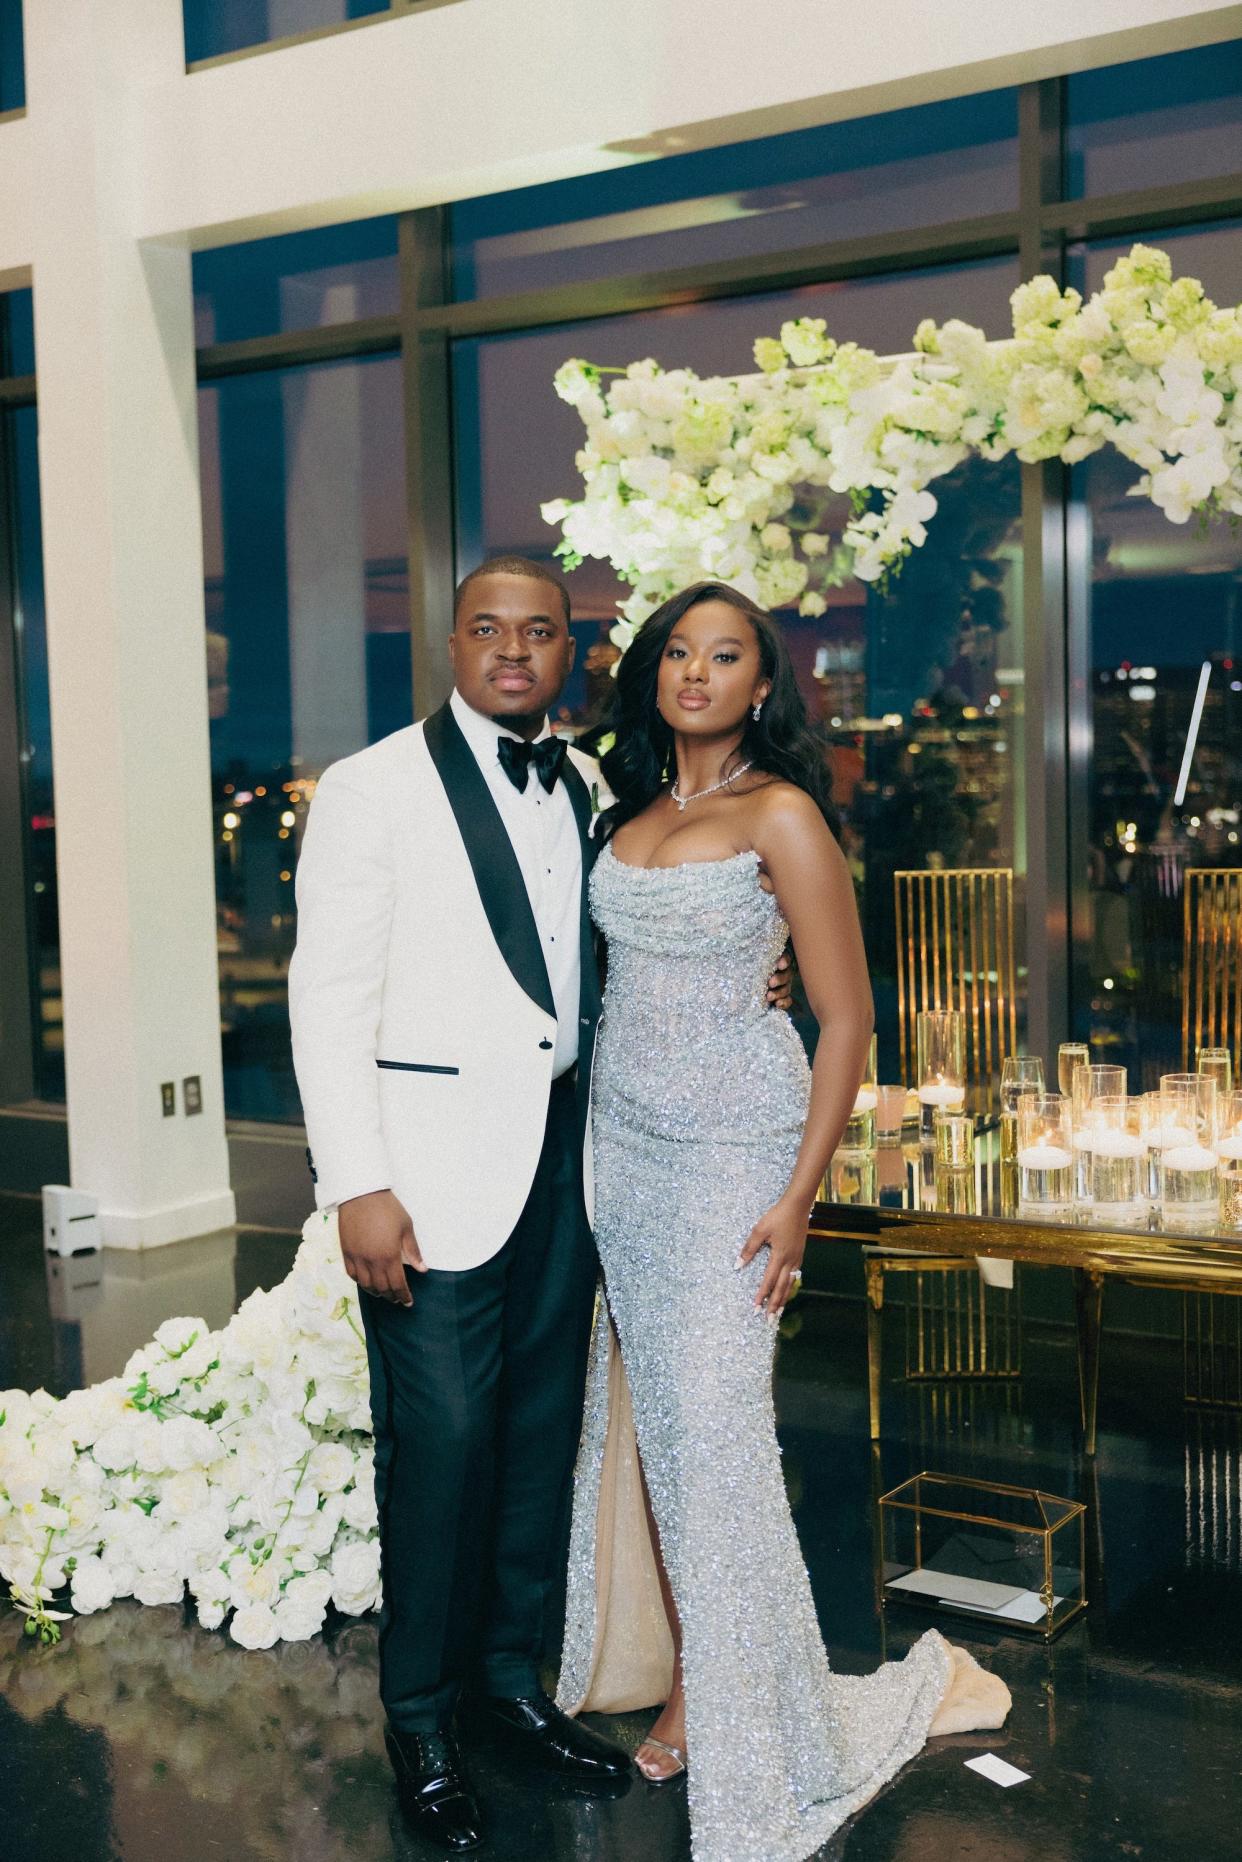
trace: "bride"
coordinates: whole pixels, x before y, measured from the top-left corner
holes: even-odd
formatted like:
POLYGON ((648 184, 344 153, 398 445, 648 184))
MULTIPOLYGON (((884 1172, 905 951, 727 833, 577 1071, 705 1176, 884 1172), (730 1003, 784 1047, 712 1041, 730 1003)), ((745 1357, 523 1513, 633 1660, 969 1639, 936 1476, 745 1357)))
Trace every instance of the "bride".
POLYGON ((607 941, 608 976, 594 1078, 596 1229, 608 1300, 599 1315, 578 1469, 560 1703, 574 1711, 666 1702, 636 1760, 653 1784, 687 1773, 695 1862, 798 1862, 812 1853, 935 1733, 1001 1724, 1010 1704, 1005 1686, 929 1630, 904 1659, 863 1678, 831 1674, 784 1489, 770 1391, 776 1321, 800 1281, 809 1210, 851 1109, 872 1027, 872 1002, 850 876, 832 831, 827 779, 780 632, 764 612, 725 584, 697 583, 649 618, 617 671, 617 741, 602 767, 614 796, 591 884, 593 914, 607 941), (791 931, 820 1037, 813 1070, 788 1019, 766 1012, 764 982, 791 931))

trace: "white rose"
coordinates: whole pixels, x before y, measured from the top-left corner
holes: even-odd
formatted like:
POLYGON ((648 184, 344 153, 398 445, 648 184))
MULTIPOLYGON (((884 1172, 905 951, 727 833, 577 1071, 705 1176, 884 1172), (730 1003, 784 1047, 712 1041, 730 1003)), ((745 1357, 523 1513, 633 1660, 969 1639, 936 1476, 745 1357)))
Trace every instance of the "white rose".
POLYGON ((80 1614, 86 1615, 108 1607, 114 1599, 115 1589, 112 1573, 96 1555, 79 1559, 72 1575, 71 1593, 74 1609, 80 1614))
POLYGON ((163 1484, 160 1496, 160 1512, 169 1518, 184 1519, 206 1507, 209 1497, 208 1482, 199 1470, 188 1470, 171 1475, 163 1484))
POLYGON ((273 1610, 265 1604, 255 1604, 235 1611, 230 1624, 230 1634, 233 1640, 245 1648, 255 1650, 270 1648, 280 1639, 280 1628, 273 1610))
POLYGON ((323 1494, 337 1492, 345 1488, 354 1475, 355 1460, 351 1450, 341 1442, 322 1442, 312 1452, 307 1466, 306 1481, 323 1494))
POLYGON ((160 1568, 139 1571, 133 1587, 133 1594, 140 1603, 150 1606, 181 1603, 184 1591, 184 1581, 180 1574, 160 1568))
POLYGON ((343 1515, 344 1522, 356 1531, 369 1534, 377 1528, 378 1517, 373 1480, 369 1478, 364 1481, 360 1479, 353 1489, 345 1497, 343 1515))
POLYGON ((378 1541, 361 1539, 339 1547, 332 1560, 333 1599, 339 1609, 350 1615, 364 1614, 378 1603, 380 1594, 378 1541))

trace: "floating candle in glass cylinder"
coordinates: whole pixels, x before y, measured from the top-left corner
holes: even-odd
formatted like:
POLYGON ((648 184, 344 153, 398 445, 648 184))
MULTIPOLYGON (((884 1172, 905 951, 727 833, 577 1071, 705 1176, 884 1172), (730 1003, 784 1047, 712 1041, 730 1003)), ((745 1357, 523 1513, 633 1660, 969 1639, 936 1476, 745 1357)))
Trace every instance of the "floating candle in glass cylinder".
POLYGON ((1212 1146, 1216 1130, 1216 1082, 1203 1075, 1164 1075, 1161 1080, 1161 1115, 1158 1177, 1161 1220, 1174 1225, 1211 1225, 1217 1219, 1219 1196, 1217 1155, 1212 1146))
POLYGON ((1021 1094, 1027 1092, 1043 1093, 1045 1089, 1043 1062, 1039 1056, 1013 1056, 1003 1059, 1000 1086, 1000 1155, 1003 1163, 1012 1163, 1016 1158, 1017 1135, 1017 1102, 1021 1094))
POLYGON ((1085 1162, 1086 1200, 1096 1208, 1117 1209, 1138 1205, 1145 1185, 1145 1141, 1135 1128, 1138 1122, 1138 1108, 1132 1108, 1124 1095, 1100 1096, 1092 1102, 1090 1120, 1082 1139, 1080 1154, 1085 1162))
POLYGON ((962 1111, 965 1101, 965 1071, 964 1020, 959 1010, 930 1010, 921 1012, 916 1016, 917 1088, 920 1107, 920 1141, 929 1145, 933 1142, 936 1111, 962 1111))
POLYGON ((1197 1073, 1174 1073, 1160 1076, 1160 1092, 1165 1110, 1163 1116, 1166 1123, 1172 1118, 1177 1125, 1190 1128, 1199 1142, 1210 1146, 1215 1137, 1218 1117, 1218 1090, 1216 1081, 1211 1076, 1197 1073))
POLYGON ((1230 1097, 1233 1087, 1231 1050, 1226 1047, 1201 1047, 1198 1051, 1196 1067, 1198 1074, 1214 1080, 1217 1088, 1218 1102, 1230 1097))
POLYGON ((857 1090, 853 1108, 839 1146, 843 1150, 870 1150, 874 1148, 876 1136, 875 1115, 877 1100, 876 1073, 877 1037, 873 1034, 870 1040, 864 1074, 857 1090))
POLYGON ((1074 1071, 1071 1119, 1075 1160, 1075 1195, 1080 1200, 1086 1200, 1088 1195, 1086 1155, 1085 1147, 1088 1135, 1097 1123, 1092 1107, 1099 1098, 1125 1098, 1127 1086, 1125 1069, 1119 1065, 1081 1065, 1074 1071))
POLYGON ((1068 1209, 1072 1205, 1074 1185, 1074 1158, 1071 1136, 1069 1105, 1060 1094, 1023 1094, 1019 1101, 1017 1111, 1017 1139, 1018 1195, 1020 1205, 1068 1209))

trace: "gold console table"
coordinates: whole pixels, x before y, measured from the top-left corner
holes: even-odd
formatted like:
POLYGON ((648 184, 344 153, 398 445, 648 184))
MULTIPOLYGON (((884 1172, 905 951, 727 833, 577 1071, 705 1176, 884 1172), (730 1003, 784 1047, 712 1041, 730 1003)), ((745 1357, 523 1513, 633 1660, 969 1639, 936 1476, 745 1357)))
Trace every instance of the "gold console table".
MULTIPOLYGON (((929 1153, 915 1145, 880 1147, 875 1153, 839 1153, 825 1180, 826 1199, 817 1203, 808 1229, 813 1243, 843 1242, 909 1251, 912 1270, 921 1257, 966 1265, 979 1256, 1039 1267, 1067 1267, 1075 1277, 1079 1386, 1085 1452, 1095 1454, 1104 1290, 1108 1279, 1189 1294, 1242 1292, 1242 1232, 1217 1230, 1198 1232, 1164 1228, 1154 1210, 1128 1223, 1102 1219, 1090 1208, 1042 1216, 1029 1208, 1017 1209, 1010 1166, 1002 1165, 996 1155, 997 1133, 980 1134, 969 1180, 936 1181, 929 1153)), ((867 1261, 869 1406, 871 1439, 879 1440, 881 1418, 881 1340, 885 1269, 892 1272, 892 1259, 867 1261)))

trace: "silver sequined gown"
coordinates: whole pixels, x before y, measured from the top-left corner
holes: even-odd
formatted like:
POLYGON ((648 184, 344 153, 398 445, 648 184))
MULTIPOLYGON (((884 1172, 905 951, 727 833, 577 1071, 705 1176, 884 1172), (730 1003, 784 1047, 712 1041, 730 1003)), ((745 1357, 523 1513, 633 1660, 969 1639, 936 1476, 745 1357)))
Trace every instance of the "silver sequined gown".
MULTIPOLYGON (((951 1671, 946 1643, 932 1631, 904 1659, 863 1678, 831 1674, 783 1484, 771 1394, 773 1328, 752 1306, 766 1255, 738 1273, 733 1264, 752 1225, 786 1189, 798 1148, 809 1092, 809 1067, 789 1018, 765 1008, 766 981, 788 936, 776 902, 759 885, 757 855, 658 869, 630 868, 604 849, 590 882, 593 914, 608 939, 608 980, 594 1079, 597 1242, 633 1405, 638 1442, 682 1627, 694 1862, 802 1862, 921 1747, 951 1671)), ((576 1486, 570 1586, 560 1697, 570 1703, 586 1692, 595 1623, 595 1513, 607 1415, 607 1317, 600 1308, 576 1486)))

